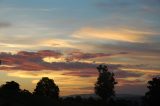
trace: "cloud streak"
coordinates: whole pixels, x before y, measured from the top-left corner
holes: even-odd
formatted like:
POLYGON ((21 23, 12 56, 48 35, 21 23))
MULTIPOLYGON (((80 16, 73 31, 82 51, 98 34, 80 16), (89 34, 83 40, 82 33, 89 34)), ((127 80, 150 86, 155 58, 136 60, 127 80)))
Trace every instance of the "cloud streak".
POLYGON ((11 26, 11 23, 5 22, 0 22, 0 28, 6 28, 11 26))
POLYGON ((68 54, 68 55, 66 59, 67 61, 71 61, 75 60, 79 61, 80 60, 85 60, 89 59, 96 58, 108 57, 118 55, 124 55, 129 53, 125 52, 113 53, 107 53, 109 54, 105 53, 86 53, 79 51, 73 51, 69 53, 68 54))
POLYGON ((159 32, 152 32, 142 31, 127 29, 114 29, 114 32, 113 29, 106 29, 108 28, 100 29, 93 28, 87 27, 89 28, 83 28, 73 34, 73 35, 75 38, 86 39, 94 39, 109 40, 121 41, 128 42, 147 42, 148 40, 147 41, 146 37, 155 36, 160 34, 159 32))
MULTIPOLYGON (((76 51, 68 53, 69 57, 66 57, 61 53, 56 51, 44 50, 40 51, 34 52, 21 51, 16 54, 4 53, 0 53, 0 55, 2 62, 4 65, 1 66, 1 70, 15 70, 34 71, 50 70, 57 71, 61 71, 68 70, 62 75, 67 75, 83 77, 88 77, 97 76, 97 72, 96 67, 100 64, 98 63, 94 63, 90 62, 90 63, 84 61, 80 62, 77 61, 82 60, 80 59, 85 60, 95 58, 100 58, 117 55, 122 54, 127 54, 124 52, 115 54, 111 54, 93 53, 84 53, 79 51, 75 52, 76 51), (47 62, 42 59, 46 57, 49 57, 57 59, 62 59, 62 56, 66 61, 60 61, 47 62), (69 61, 68 62, 68 58, 71 60, 69 61)), ((107 64, 109 65, 109 69, 116 73, 118 78, 122 77, 133 76, 141 76, 141 74, 138 74, 130 72, 123 71, 119 68, 123 67, 123 65, 115 64, 107 64)))

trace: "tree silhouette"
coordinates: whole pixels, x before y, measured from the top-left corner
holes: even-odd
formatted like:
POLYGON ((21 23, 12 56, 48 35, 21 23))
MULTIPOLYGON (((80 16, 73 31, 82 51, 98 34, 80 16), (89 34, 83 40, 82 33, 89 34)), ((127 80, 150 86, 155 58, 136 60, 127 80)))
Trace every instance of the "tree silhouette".
POLYGON ((154 78, 150 81, 148 81, 148 86, 147 86, 149 90, 146 94, 145 96, 145 100, 147 104, 147 105, 152 106, 154 106, 158 104, 159 106, 160 104, 160 77, 156 77, 154 78))
POLYGON ((6 82, 6 84, 1 85, 0 90, 0 95, 3 96, 15 96, 19 95, 20 91, 19 84, 17 82, 13 81, 9 82, 6 82))
POLYGON ((95 93, 99 96, 105 101, 106 100, 108 101, 111 96, 114 96, 115 92, 114 89, 114 85, 118 82, 115 82, 114 75, 113 73, 109 72, 107 66, 103 65, 99 65, 97 68, 99 72, 99 76, 95 85, 95 93))
POLYGON ((27 97, 28 95, 28 97, 33 95, 32 94, 32 93, 25 89, 20 91, 21 96, 27 97))
POLYGON ((54 82, 54 80, 50 79, 47 77, 43 77, 37 84, 35 91, 34 89, 34 94, 40 96, 44 96, 51 97, 57 99, 59 98, 59 88, 54 82))

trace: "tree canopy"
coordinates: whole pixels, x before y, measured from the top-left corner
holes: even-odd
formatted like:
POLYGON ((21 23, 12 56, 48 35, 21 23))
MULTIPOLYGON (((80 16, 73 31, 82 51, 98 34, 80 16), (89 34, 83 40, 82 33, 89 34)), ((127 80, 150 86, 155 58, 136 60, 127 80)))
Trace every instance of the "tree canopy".
POLYGON ((160 106, 160 77, 156 77, 154 78, 150 81, 148 81, 148 87, 149 91, 147 92, 145 96, 146 102, 149 106, 153 106, 159 104, 160 106))
POLYGON ((60 93, 59 88, 54 82, 54 80, 50 79, 47 77, 43 77, 37 84, 37 85, 34 91, 34 94, 40 96, 44 96, 51 97, 56 99, 59 98, 59 91, 60 93))
POLYGON ((18 83, 14 81, 9 81, 11 82, 6 82, 6 84, 1 85, 0 90, 0 95, 3 96, 15 96, 19 94, 20 92, 20 88, 18 83))
POLYGON ((98 76, 97 81, 95 85, 95 93, 99 96, 104 100, 108 100, 112 95, 113 97, 115 93, 114 89, 114 85, 116 84, 114 77, 114 74, 108 71, 108 70, 107 66, 103 65, 99 65, 99 67, 97 67, 97 68, 99 72, 99 78, 98 76))

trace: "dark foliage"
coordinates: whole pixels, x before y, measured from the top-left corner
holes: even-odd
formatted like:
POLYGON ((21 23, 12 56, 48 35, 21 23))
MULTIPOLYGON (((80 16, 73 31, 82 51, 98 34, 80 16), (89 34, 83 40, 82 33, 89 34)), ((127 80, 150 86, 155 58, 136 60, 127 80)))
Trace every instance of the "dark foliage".
POLYGON ((111 96, 114 96, 115 94, 114 90, 114 86, 116 83, 114 78, 114 74, 108 71, 108 70, 107 66, 103 65, 101 65, 98 67, 97 68, 99 72, 99 76, 95 85, 95 93, 99 96, 104 100, 109 100, 111 96))
POLYGON ((37 84, 36 89, 34 91, 34 95, 39 96, 43 96, 50 97, 56 99, 60 98, 59 97, 59 88, 54 82, 54 80, 50 79, 47 77, 43 77, 37 84))
POLYGON ((9 82, 6 82, 6 84, 1 85, 0 90, 0 95, 4 97, 9 97, 18 96, 20 94, 20 90, 19 85, 17 82, 13 81, 9 82))
POLYGON ((148 88, 149 90, 146 94, 144 100, 145 98, 145 105, 150 106, 154 106, 158 105, 156 106, 160 105, 160 77, 156 77, 154 78, 150 81, 148 81, 148 88))
POLYGON ((32 93, 25 89, 20 91, 21 96, 26 97, 28 97, 32 95, 32 93))

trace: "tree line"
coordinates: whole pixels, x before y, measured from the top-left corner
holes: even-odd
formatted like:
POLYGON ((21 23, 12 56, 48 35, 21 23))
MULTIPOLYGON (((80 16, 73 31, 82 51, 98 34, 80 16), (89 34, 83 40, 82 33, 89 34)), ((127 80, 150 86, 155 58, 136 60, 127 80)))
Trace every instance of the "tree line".
POLYGON ((59 106, 76 106, 74 105, 81 106, 106 106, 104 105, 111 106, 136 106, 134 105, 141 106, 159 106, 160 104, 160 77, 156 77, 149 81, 148 82, 148 86, 147 86, 149 90, 144 96, 141 103, 132 102, 127 100, 117 100, 113 97, 116 97, 114 88, 117 83, 114 77, 114 73, 108 71, 108 69, 106 65, 99 65, 97 68, 99 75, 95 84, 94 90, 96 95, 97 95, 102 99, 96 99, 92 97, 85 99, 79 96, 73 97, 69 97, 63 98, 59 96, 60 90, 58 86, 54 81, 54 80, 47 77, 42 77, 44 78, 40 79, 36 86, 36 87, 32 93, 30 91, 23 89, 25 90, 20 89, 20 85, 17 82, 13 81, 6 82, 6 83, 0 86, 0 106, 54 106, 52 105, 59 106))

